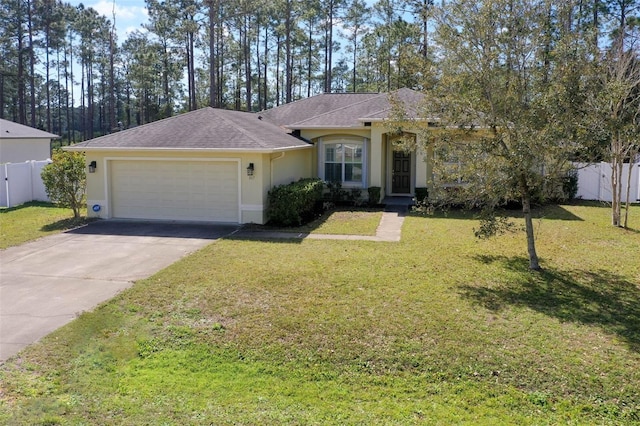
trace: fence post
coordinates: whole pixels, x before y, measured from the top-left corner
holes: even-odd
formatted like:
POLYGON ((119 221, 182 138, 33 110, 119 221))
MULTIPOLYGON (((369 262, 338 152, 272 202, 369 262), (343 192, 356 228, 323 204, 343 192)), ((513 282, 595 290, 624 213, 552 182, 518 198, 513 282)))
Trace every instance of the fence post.
POLYGON ((4 180, 3 185, 4 183, 5 193, 5 199, 6 203, 4 203, 4 206, 8 208, 10 207, 9 202, 9 191, 8 170, 8 163, 4 163, 6 164, 3 164, 3 169, 4 175, 3 173, 4 180))
POLYGON ((35 160, 31 160, 29 161, 30 167, 30 171, 29 175, 30 185, 29 184, 30 192, 30 199, 33 200, 35 199, 34 194, 34 179, 33 179, 35 164, 35 160))

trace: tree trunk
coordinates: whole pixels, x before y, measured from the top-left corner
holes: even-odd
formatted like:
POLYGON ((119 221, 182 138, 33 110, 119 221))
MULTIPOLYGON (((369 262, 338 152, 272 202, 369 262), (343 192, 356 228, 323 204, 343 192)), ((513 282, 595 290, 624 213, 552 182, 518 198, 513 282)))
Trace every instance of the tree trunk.
POLYGON ((218 89, 219 83, 217 78, 218 66, 218 60, 216 52, 217 46, 216 37, 217 33, 216 29, 218 25, 219 0, 211 0, 209 4, 209 50, 210 68, 209 72, 210 80, 210 99, 209 103, 211 107, 219 107, 218 98, 218 89))
POLYGON ((93 139, 94 135, 94 95, 93 68, 93 62, 91 58, 86 65, 87 79, 87 115, 86 117, 87 121, 86 125, 87 135, 87 139, 93 139))
POLYGON ((82 138, 81 140, 83 141, 87 139, 86 128, 86 121, 85 117, 86 113, 86 108, 85 85, 85 65, 84 61, 81 61, 81 94, 80 117, 79 116, 80 123, 80 127, 82 138))
POLYGON ((358 26, 354 31, 353 54, 353 61, 352 82, 352 86, 353 84, 352 91, 357 94, 357 36, 358 26))
POLYGON ((27 1, 28 23, 29 54, 30 70, 30 74, 29 78, 30 86, 30 126, 36 128, 36 111, 35 66, 35 49, 33 37, 32 7, 31 1, 27 1))
POLYGON ((627 177, 626 199, 625 204, 625 211, 623 223, 623 227, 626 228, 628 227, 628 215, 631 204, 630 197, 631 183, 632 177, 632 173, 634 166, 634 160, 637 159, 639 151, 637 150, 630 155, 629 167, 627 177))
POLYGON ((262 109, 265 110, 267 109, 268 99, 268 51, 268 26, 265 26, 264 49, 263 76, 264 74, 263 81, 263 104, 262 109))
POLYGON ((18 23, 17 28, 17 74, 16 78, 17 82, 17 121, 21 124, 26 124, 26 84, 24 76, 25 71, 24 58, 24 41, 23 26, 22 3, 20 2, 18 7, 16 19, 18 23))
MULTIPOLYGON (((257 79, 256 83, 257 95, 257 109, 259 112, 262 108, 262 76, 260 54, 260 29, 258 24, 258 28, 256 30, 255 48, 256 54, 256 65, 257 79)), ((261 18, 257 17, 257 23, 259 24, 261 18)))
POLYGON ((45 68, 46 100, 47 104, 46 111, 47 131, 52 132, 51 106, 50 79, 50 20, 46 18, 45 39, 45 68))
POLYGON ((534 270, 541 270, 535 246, 535 237, 531 209, 531 195, 528 186, 525 181, 524 175, 521 179, 522 202, 523 208, 523 213, 525 222, 525 226, 527 242, 527 248, 529 259, 529 269, 534 270))
POLYGON ((619 143, 618 136, 614 136, 615 139, 612 143, 612 166, 611 179, 612 201, 612 226, 619 227, 621 224, 621 182, 622 176, 623 160, 619 154, 619 143))
POLYGON ((328 32, 327 43, 326 74, 325 89, 325 93, 331 93, 332 89, 332 62, 333 40, 333 27, 334 9, 333 0, 330 0, 329 11, 329 18, 328 32))
POLYGON ((109 124, 108 133, 113 132, 116 127, 116 107, 115 68, 114 59, 116 53, 115 40, 115 12, 114 12, 112 29, 111 30, 109 41, 109 111, 108 109, 109 124))
POLYGON ((312 67, 313 55, 312 51, 313 45, 313 26, 310 21, 309 26, 308 42, 307 61, 307 92, 306 96, 309 97, 311 96, 312 82, 312 67))
POLYGON ((278 34, 276 41, 277 45, 276 58, 276 70, 275 74, 276 84, 276 92, 275 96, 276 100, 276 106, 280 106, 280 66, 281 44, 281 36, 278 34))
POLYGON ((285 103, 289 103, 292 101, 293 83, 293 65, 291 41, 292 25, 292 6, 290 1, 287 1, 285 24, 285 103))
POLYGON ((248 15, 245 15, 244 19, 244 23, 245 27, 243 37, 244 35, 243 45, 244 43, 244 53, 245 75, 245 85, 246 107, 246 111, 252 111, 252 100, 253 96, 252 91, 252 74, 251 59, 250 38, 249 40, 250 23, 248 15))
MULTIPOLYGON (((74 87, 73 57, 73 35, 71 29, 69 32, 69 60, 68 64, 69 68, 69 76, 71 83, 70 91, 71 105, 70 116, 71 114, 71 128, 69 134, 69 144, 75 143, 75 110, 74 87)), ((69 118, 69 109, 67 106, 67 114, 69 118)), ((69 96, 69 93, 66 95, 69 96)))

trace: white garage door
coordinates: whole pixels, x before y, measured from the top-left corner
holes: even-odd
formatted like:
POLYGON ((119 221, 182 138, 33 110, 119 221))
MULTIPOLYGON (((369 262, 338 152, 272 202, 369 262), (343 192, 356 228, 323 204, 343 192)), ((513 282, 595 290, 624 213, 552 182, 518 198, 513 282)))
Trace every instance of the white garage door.
POLYGON ((169 161, 137 160, 133 161, 115 160, 110 162, 112 216, 116 218, 226 222, 239 223, 238 163, 234 161, 205 162, 201 161, 169 161))

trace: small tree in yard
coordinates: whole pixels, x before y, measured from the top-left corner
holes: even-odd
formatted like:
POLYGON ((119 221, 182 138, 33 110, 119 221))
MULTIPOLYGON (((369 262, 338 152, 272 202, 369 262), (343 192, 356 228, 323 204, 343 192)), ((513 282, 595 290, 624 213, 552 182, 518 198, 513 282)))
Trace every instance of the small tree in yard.
POLYGON ((52 158, 53 162, 45 166, 42 171, 41 175, 47 194, 51 200, 53 202, 72 209, 75 218, 80 218, 80 209, 84 200, 86 185, 85 158, 83 153, 77 152, 70 152, 58 150, 53 154, 52 158))
POLYGON ((638 23, 634 23, 633 27, 625 29, 624 20, 612 46, 600 59, 597 71, 599 88, 589 93, 588 104, 590 113, 588 126, 593 134, 597 134, 605 143, 592 152, 609 159, 612 165, 612 170, 610 178, 612 194, 612 225, 626 228, 630 203, 630 185, 634 162, 640 152, 640 61, 638 55, 638 47, 634 45, 627 46, 625 35, 632 30, 635 37, 639 36, 638 23), (623 173, 624 165, 628 162, 629 167, 626 179, 627 191, 623 197, 624 178, 623 173), (622 213, 622 204, 626 204, 624 217, 622 213))
POLYGON ((581 113, 575 110, 582 104, 583 85, 590 83, 582 77, 578 65, 587 63, 581 43, 565 34, 555 18, 563 13, 562 6, 543 0, 497 0, 489 2, 479 2, 472 0, 454 0, 439 10, 435 45, 440 51, 440 74, 433 90, 429 90, 425 116, 439 119, 440 130, 429 130, 423 139, 435 153, 436 161, 434 176, 450 182, 432 182, 435 192, 450 183, 446 196, 486 208, 478 235, 487 236, 508 228, 509 222, 497 218, 496 208, 509 201, 518 201, 522 204, 530 269, 540 269, 536 247, 532 216, 532 203, 561 182, 569 165, 568 158, 577 149, 573 132, 574 117, 581 113))

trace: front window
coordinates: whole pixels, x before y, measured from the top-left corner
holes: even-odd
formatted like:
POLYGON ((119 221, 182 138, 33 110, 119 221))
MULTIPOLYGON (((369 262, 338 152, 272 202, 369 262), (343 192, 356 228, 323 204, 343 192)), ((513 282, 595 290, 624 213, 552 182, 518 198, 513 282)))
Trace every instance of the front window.
POLYGON ((364 141, 355 141, 341 139, 339 140, 328 140, 322 142, 323 163, 320 168, 325 175, 320 177, 329 182, 339 182, 347 185, 362 185, 364 176, 363 162, 364 156, 364 141))
POLYGON ((436 163, 436 167, 439 178, 444 186, 457 186, 464 183, 463 174, 463 165, 462 161, 454 149, 449 149, 446 147, 441 147, 436 150, 434 159, 436 163))

